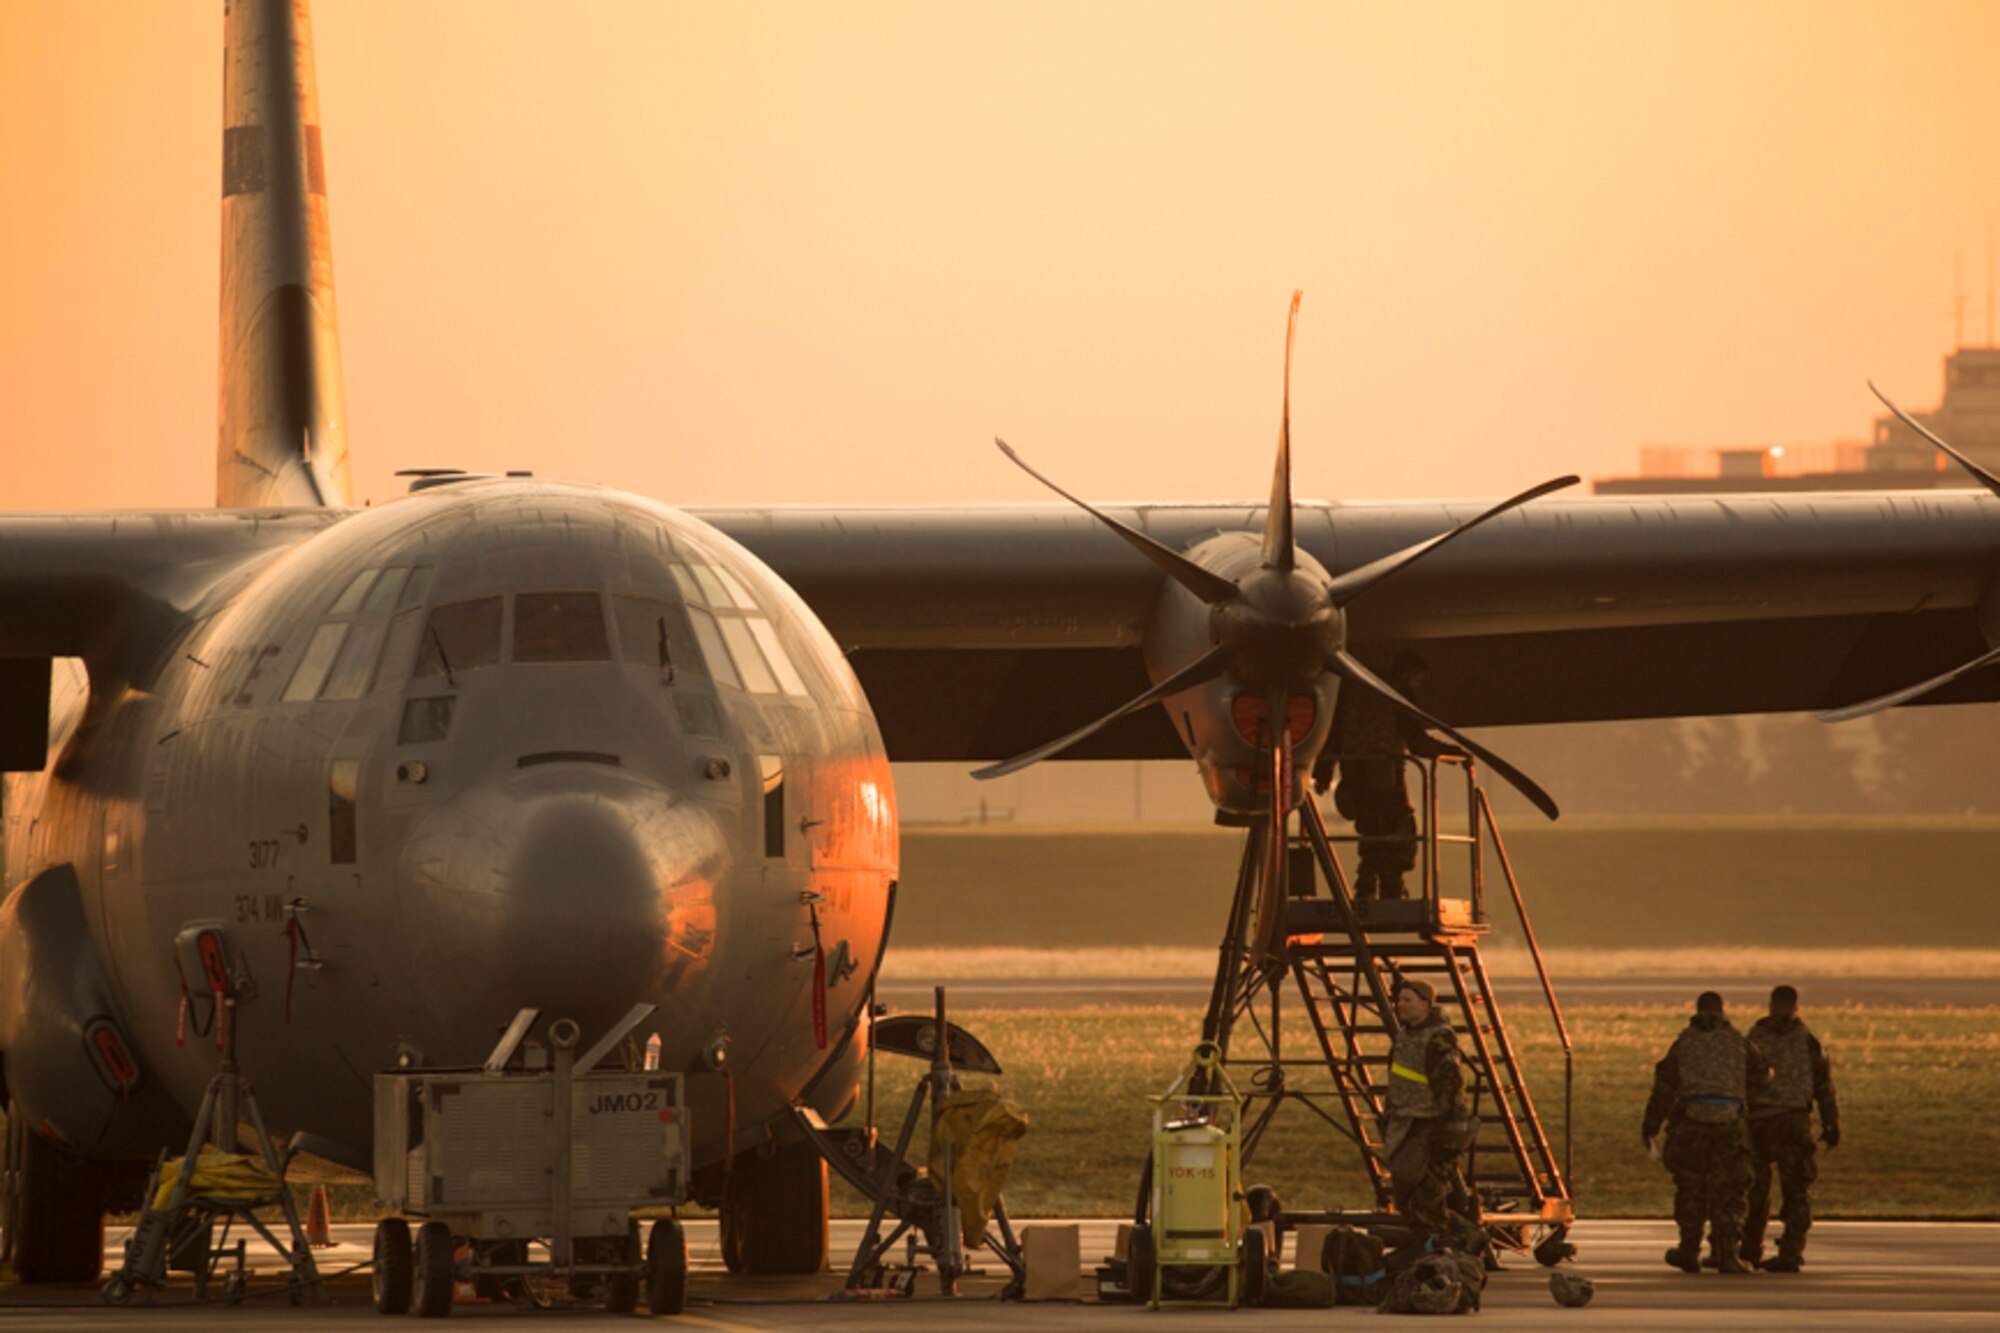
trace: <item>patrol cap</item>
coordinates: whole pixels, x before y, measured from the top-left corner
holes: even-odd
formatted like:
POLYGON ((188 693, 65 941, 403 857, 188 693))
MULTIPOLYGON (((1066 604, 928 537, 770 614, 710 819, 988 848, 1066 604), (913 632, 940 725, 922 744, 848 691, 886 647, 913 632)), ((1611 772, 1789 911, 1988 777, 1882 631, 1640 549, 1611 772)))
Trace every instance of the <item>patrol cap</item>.
POLYGON ((1415 992, 1428 1003, 1435 1003, 1436 991, 1433 984, 1420 978, 1406 977, 1398 977, 1393 988, 1393 994, 1398 995, 1406 990, 1415 992))
POLYGON ((1551 1274, 1549 1285, 1552 1297, 1557 1303, 1566 1307, 1580 1307, 1588 1304, 1594 1296, 1594 1284, 1590 1279, 1571 1273, 1559 1271, 1551 1274))
POLYGON ((1707 1012, 1722 1013, 1724 1009, 1724 1003, 1722 995, 1717 991, 1703 991, 1698 997, 1696 1003, 1697 1012, 1707 1012))

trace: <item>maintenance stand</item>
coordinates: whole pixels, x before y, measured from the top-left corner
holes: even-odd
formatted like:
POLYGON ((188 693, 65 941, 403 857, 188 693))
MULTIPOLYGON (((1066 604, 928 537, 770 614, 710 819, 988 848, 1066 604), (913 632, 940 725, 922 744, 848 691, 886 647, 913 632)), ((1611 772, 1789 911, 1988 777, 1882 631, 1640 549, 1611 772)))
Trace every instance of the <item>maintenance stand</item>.
POLYGON ((1243 1161, 1247 1172, 1273 1121, 1287 1105, 1300 1107, 1353 1146, 1374 1189, 1374 1208, 1278 1212, 1282 1231, 1310 1223, 1395 1227, 1389 1174, 1380 1139, 1390 1045, 1398 1026, 1390 996, 1398 976, 1431 981, 1440 1007, 1464 1039, 1468 1091, 1480 1128, 1468 1154, 1467 1178, 1484 1224, 1497 1242, 1552 1265, 1571 1253, 1564 1239, 1574 1214, 1569 1178, 1573 1056, 1569 1038, 1511 865, 1471 758, 1448 755, 1429 760, 1405 758, 1422 779, 1416 836, 1421 891, 1411 899, 1354 901, 1334 846, 1363 839, 1331 835, 1308 786, 1297 806, 1249 828, 1202 1036, 1222 1051, 1222 1064, 1244 1091, 1243 1161), (1488 929, 1485 869, 1490 841, 1542 985, 1564 1058, 1564 1127, 1560 1162, 1536 1109, 1478 949, 1488 929), (1466 833, 1441 831, 1439 788, 1454 768, 1463 782, 1466 833), (1441 862, 1447 847, 1468 859, 1467 898, 1447 897, 1441 890, 1441 862))

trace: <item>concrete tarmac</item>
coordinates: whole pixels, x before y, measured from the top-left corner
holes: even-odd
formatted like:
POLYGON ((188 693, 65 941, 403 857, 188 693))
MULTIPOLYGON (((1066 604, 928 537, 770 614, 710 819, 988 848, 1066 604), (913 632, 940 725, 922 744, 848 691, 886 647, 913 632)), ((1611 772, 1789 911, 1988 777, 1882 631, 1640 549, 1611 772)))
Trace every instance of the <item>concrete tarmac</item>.
MULTIPOLYGON (((1815 1227, 1804 1274, 1689 1275, 1665 1267, 1661 1254, 1675 1237, 1669 1221, 1580 1222, 1572 1236, 1580 1252, 1570 1268, 1596 1282, 1596 1298, 1586 1309, 1564 1309, 1550 1299, 1546 1272, 1524 1256, 1509 1255, 1486 1289, 1479 1326, 1535 1330, 1566 1326, 1629 1329, 1882 1329, 2000 1326, 2000 1224, 1826 1222, 1815 1227)), ((967 1279, 957 1300, 938 1296, 936 1280, 919 1280, 914 1298, 892 1302, 830 1302, 840 1279, 742 1279, 722 1274, 713 1220, 691 1222, 692 1300, 687 1315, 666 1321, 700 1329, 761 1330, 842 1328, 1115 1329, 1304 1329, 1373 1319, 1366 1306, 1307 1311, 1178 1309, 1154 1313, 1135 1306, 1093 1303, 1004 1304, 993 1298, 1000 1282, 993 1276, 967 1279)), ((11 1330, 123 1329, 132 1327, 382 1329, 361 1273, 333 1281, 331 1306, 291 1308, 272 1279, 257 1281, 245 1306, 194 1305, 184 1276, 150 1308, 109 1309, 98 1301, 95 1288, 0 1287, 0 1327, 11 1330)), ((589 1309, 534 1311, 493 1304, 458 1306, 451 1317, 489 1327, 506 1320, 515 1328, 603 1327, 608 1315, 589 1309)), ((323 1270, 332 1273, 368 1259, 368 1227, 340 1226, 335 1249, 319 1252, 323 1270)), ((1112 1248, 1115 1220, 1080 1221, 1085 1272, 1112 1248)), ((836 1223, 832 1250, 837 1268, 857 1242, 863 1223, 844 1219, 836 1223)), ((108 1236, 110 1264, 122 1253, 123 1234, 108 1236)), ((253 1265, 268 1271, 272 1256, 252 1254, 253 1265)))
MULTIPOLYGON (((1052 1008, 1162 1006, 1205 1007, 1213 981, 1210 977, 1059 977, 959 978, 947 983, 953 1008, 1052 1008)), ((1565 1007, 1613 1005, 1665 1005, 1692 1008, 1695 996, 1707 989, 1719 989, 1734 1009, 1760 1015, 1765 1011, 1771 983, 1767 977, 1649 975, 1557 978, 1557 997, 1565 1007)), ((1816 1008, 1850 1005, 1880 1007, 1983 1007, 2000 1005, 2000 977, 1843 976, 1794 978, 1816 1008)), ((928 1011, 933 1003, 931 985, 884 980, 878 985, 878 998, 897 1011, 928 1011)), ((1534 977, 1493 977, 1496 995, 1510 1013, 1520 1007, 1540 1008, 1545 999, 1534 977)))

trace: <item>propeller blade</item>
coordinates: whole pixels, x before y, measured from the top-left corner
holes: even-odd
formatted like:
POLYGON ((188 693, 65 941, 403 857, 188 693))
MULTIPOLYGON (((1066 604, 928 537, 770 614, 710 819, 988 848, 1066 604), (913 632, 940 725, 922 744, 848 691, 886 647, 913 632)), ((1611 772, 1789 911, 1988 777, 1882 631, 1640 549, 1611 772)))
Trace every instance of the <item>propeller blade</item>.
POLYGON ((1485 522, 1542 496, 1578 484, 1579 476, 1571 475, 1550 480, 1512 497, 1447 531, 1334 577, 1328 585, 1328 596, 1337 605, 1343 605, 1361 595, 1374 585, 1453 539, 1461 536, 1485 522))
POLYGON ((1007 457, 1028 474, 1059 495, 1080 507, 1111 529, 1183 587, 1205 602, 1212 605, 1235 596, 1238 590, 1234 583, 1196 564, 1181 554, 1109 516, 1061 487, 1027 463, 1004 439, 995 436, 995 443, 1007 457))
POLYGON ((1011 774, 1057 754, 1093 734, 1105 726, 1156 701, 1212 679, 1224 671, 1233 652, 1229 645, 1217 645, 1192 663, 1117 709, 1066 735, 1008 760, 974 771, 972 777, 982 780, 990 780, 1011 774))
POLYGON ((1893 414, 1932 443, 1955 461, 1991 492, 2000 495, 2000 477, 1978 464, 1914 419, 1894 402, 1870 380, 1867 386, 1893 414))
POLYGON ((1285 351, 1283 404, 1278 449, 1262 549, 1264 566, 1286 573, 1291 572, 1295 564, 1291 454, 1289 431, 1289 389, 1293 341, 1302 292, 1296 289, 1292 297, 1288 317, 1285 351))
POLYGON ((1336 650, 1329 659, 1329 666, 1348 680, 1364 686, 1422 723, 1425 727, 1448 736, 1458 745, 1484 762, 1553 821, 1559 816, 1559 809, 1551 797, 1526 775, 1495 754, 1407 699, 1344 650, 1336 650))
POLYGON ((1974 671, 2000 661, 2000 647, 1933 678, 1869 700, 1816 714, 1820 721, 1831 723, 1851 720, 1901 705, 1933 692, 1974 671))

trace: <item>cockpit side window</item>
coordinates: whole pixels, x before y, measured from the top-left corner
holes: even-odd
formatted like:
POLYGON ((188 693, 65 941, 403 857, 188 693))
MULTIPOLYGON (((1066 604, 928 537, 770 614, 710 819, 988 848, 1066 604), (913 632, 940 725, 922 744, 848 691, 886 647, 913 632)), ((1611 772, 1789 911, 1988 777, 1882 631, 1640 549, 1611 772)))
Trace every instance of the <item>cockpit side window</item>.
POLYGON ((797 697, 807 697, 809 690, 772 621, 741 578, 723 566, 694 562, 669 566, 689 603, 689 616, 716 680, 759 694, 783 693, 797 697))
POLYGON ((542 593, 523 593, 516 596, 512 658, 516 663, 598 661, 610 661, 610 650, 601 597, 594 590, 542 593))
POLYGON ((420 679, 441 675, 449 677, 466 670, 495 665, 499 662, 502 600, 498 595, 437 606, 432 610, 419 647, 413 678, 420 679))

